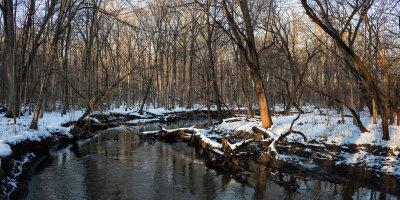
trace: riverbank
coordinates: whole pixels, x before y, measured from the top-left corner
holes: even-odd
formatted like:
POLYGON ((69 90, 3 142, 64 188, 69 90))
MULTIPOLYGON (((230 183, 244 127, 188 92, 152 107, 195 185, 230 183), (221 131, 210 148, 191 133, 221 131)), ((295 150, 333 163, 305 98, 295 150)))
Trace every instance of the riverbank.
POLYGON ((319 110, 314 110, 310 107, 305 107, 306 113, 299 116, 297 112, 287 116, 273 116, 274 125, 268 129, 262 129, 260 117, 251 118, 246 120, 246 116, 240 116, 224 119, 223 123, 203 129, 190 127, 175 129, 161 129, 157 131, 148 131, 141 134, 142 138, 165 139, 184 141, 196 146, 201 146, 207 158, 208 166, 225 170, 241 171, 248 170, 250 162, 256 162, 273 169, 278 169, 289 172, 332 182, 344 182, 350 185, 358 185, 391 193, 400 196, 400 128, 394 125, 390 126, 391 140, 387 141, 382 140, 380 124, 374 124, 367 112, 360 113, 362 121, 369 132, 363 133, 353 124, 352 118, 348 113, 344 113, 343 119, 340 114, 332 114, 328 116, 321 114, 319 110))
POLYGON ((33 115, 24 115, 17 119, 17 124, 12 124, 13 120, 8 118, 3 117, 5 113, 0 113, 0 187, 1 191, 0 195, 0 199, 7 198, 17 191, 23 191, 23 186, 21 181, 29 170, 44 157, 48 154, 50 148, 57 148, 56 146, 77 141, 77 140, 92 137, 98 133, 98 131, 117 126, 128 126, 141 125, 158 122, 164 123, 175 119, 174 113, 197 112, 202 112, 203 107, 196 106, 191 109, 178 108, 171 110, 149 108, 142 114, 138 114, 137 109, 121 107, 117 108, 113 108, 107 111, 98 111, 93 113, 89 118, 90 124, 84 130, 87 132, 73 132, 73 122, 77 120, 84 112, 83 110, 73 110, 62 116, 59 112, 45 113, 38 123, 38 130, 28 129, 33 115))
MULTIPOLYGON (((261 129, 261 120, 257 117, 246 120, 245 116, 238 114, 233 118, 226 115, 223 123, 202 129, 190 127, 185 128, 175 133, 186 133, 180 137, 190 143, 191 138, 185 136, 194 136, 204 142, 203 148, 211 150, 215 154, 210 160, 225 162, 228 156, 233 162, 232 157, 243 163, 254 161, 272 166, 281 165, 301 166, 310 170, 325 168, 327 174, 342 170, 347 171, 352 171, 356 174, 369 173, 372 179, 379 181, 391 180, 397 183, 400 178, 400 127, 390 125, 391 135, 391 141, 381 141, 381 131, 378 119, 378 125, 372 123, 372 119, 367 112, 360 112, 361 119, 366 127, 370 132, 362 134, 357 127, 353 125, 352 118, 345 112, 344 122, 339 114, 324 115, 312 107, 304 107, 306 113, 301 115, 293 124, 292 130, 303 133, 305 138, 298 134, 289 134, 286 138, 279 141, 280 136, 289 131, 293 121, 299 115, 295 112, 288 116, 273 115, 274 125, 268 129, 261 129), (326 163, 330 163, 328 168, 326 163)), ((83 111, 74 111, 62 116, 58 113, 45 113, 43 118, 39 120, 39 129, 35 131, 28 129, 31 116, 24 116, 17 120, 17 124, 10 124, 11 119, 0 118, 0 147, 2 187, 3 195, 7 196, 19 186, 18 177, 23 176, 23 171, 29 168, 29 163, 34 160, 39 160, 51 147, 64 141, 71 141, 96 135, 97 131, 105 128, 119 126, 127 127, 155 123, 166 123, 176 120, 185 120, 195 117, 206 117, 205 108, 197 107, 190 110, 179 108, 170 111, 162 109, 148 109, 142 115, 133 109, 126 109, 122 107, 102 112, 97 112, 91 115, 89 133, 71 134, 71 122, 80 117, 83 111)), ((162 134, 162 131, 153 131, 151 134, 162 134)))
MULTIPOLYGON (((400 177, 400 127, 395 125, 390 126, 390 141, 382 140, 382 132, 379 119, 377 124, 373 124, 372 116, 371 118, 367 112, 361 112, 361 120, 369 132, 361 133, 357 126, 353 125, 353 119, 346 113, 343 122, 340 114, 332 114, 329 116, 321 115, 318 110, 314 110, 311 108, 306 108, 308 112, 300 116, 293 124, 292 130, 305 134, 306 140, 299 134, 289 134, 284 141, 295 143, 287 145, 301 150, 305 152, 311 152, 318 148, 321 152, 314 156, 330 159, 334 161, 336 165, 343 165, 360 166, 378 172, 400 177)), ((273 118, 274 125, 268 129, 261 129, 261 121, 257 118, 253 118, 246 122, 244 117, 238 117, 224 120, 224 122, 216 127, 214 131, 231 135, 238 138, 243 137, 244 133, 254 133, 254 126, 263 131, 276 140, 283 134, 288 132, 293 120, 299 115, 293 114, 289 116, 277 116, 273 118)), ((275 158, 283 160, 293 161, 312 166, 312 162, 302 161, 298 159, 296 155, 280 154, 278 148, 275 158)), ((283 143, 277 146, 285 146, 283 143)))
MULTIPOLYGON (((240 116, 224 119, 223 123, 204 129, 195 129, 188 128, 189 133, 194 132, 203 140, 209 144, 210 149, 221 151, 223 146, 221 141, 223 137, 229 139, 228 143, 232 150, 244 141, 254 140, 263 143, 268 143, 267 148, 273 152, 275 159, 291 161, 302 163, 296 155, 292 155, 280 154, 280 148, 284 146, 300 150, 305 154, 315 153, 314 157, 324 158, 333 160, 336 165, 345 165, 358 166, 379 172, 395 176, 400 178, 400 127, 395 125, 390 125, 390 136, 391 140, 387 141, 380 139, 382 138, 380 120, 378 118, 378 124, 373 124, 372 118, 365 112, 360 113, 361 119, 363 123, 370 132, 362 133, 353 123, 353 119, 349 113, 344 113, 344 118, 339 114, 321 115, 319 110, 315 110, 311 107, 304 107, 306 113, 299 116, 296 112, 288 116, 273 116, 274 125, 270 128, 265 130, 261 126, 261 120, 257 117, 246 120, 245 116, 240 116), (291 125, 293 134, 288 134, 284 139, 279 137, 290 131, 291 125)), ((312 166, 313 163, 307 162, 303 164, 312 166)), ((144 133, 145 135, 154 134, 154 133, 144 133)))

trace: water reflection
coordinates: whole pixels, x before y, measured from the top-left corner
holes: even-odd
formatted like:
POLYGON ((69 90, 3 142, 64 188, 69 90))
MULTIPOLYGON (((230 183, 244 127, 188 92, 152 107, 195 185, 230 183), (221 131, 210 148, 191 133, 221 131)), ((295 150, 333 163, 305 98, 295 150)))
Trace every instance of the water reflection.
MULTIPOLYGON (((292 175, 280 173, 259 165, 252 164, 252 172, 245 172, 238 174, 221 173, 206 167, 203 163, 203 158, 197 150, 182 143, 176 143, 170 144, 158 142, 150 143, 140 143, 137 135, 132 132, 143 131, 138 129, 129 131, 119 130, 110 130, 91 140, 85 141, 52 153, 51 158, 40 167, 29 183, 29 193, 26 199, 380 199, 384 194, 364 188, 354 188, 317 180, 308 180, 292 175)), ((386 194, 385 199, 395 199, 397 198, 386 194)), ((157 127, 148 127, 148 129, 157 129, 157 127)))

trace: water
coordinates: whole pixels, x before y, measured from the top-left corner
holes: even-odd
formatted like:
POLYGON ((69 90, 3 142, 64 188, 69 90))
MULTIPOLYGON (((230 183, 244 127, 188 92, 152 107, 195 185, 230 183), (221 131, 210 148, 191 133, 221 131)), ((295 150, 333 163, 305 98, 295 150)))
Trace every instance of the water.
MULTIPOLYGON (((82 141, 51 153, 50 157, 39 165, 28 184, 28 193, 25 199, 163 199, 378 199, 383 197, 387 199, 396 199, 396 197, 363 188, 357 188, 323 181, 306 179, 292 175, 285 174, 254 164, 251 172, 245 172, 238 174, 223 173, 206 167, 204 163, 204 159, 196 148, 188 147, 186 143, 140 142, 139 137, 133 132, 139 132, 145 130, 157 130, 157 126, 151 125, 144 128, 128 131, 121 129, 109 130, 90 140, 82 141)), ((182 124, 176 124, 169 128, 182 126, 182 124)))

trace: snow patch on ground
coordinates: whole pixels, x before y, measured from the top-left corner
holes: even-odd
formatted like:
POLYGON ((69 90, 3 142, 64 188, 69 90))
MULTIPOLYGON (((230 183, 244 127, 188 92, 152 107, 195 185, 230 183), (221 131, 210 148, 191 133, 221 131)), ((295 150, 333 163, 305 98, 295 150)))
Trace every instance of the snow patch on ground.
POLYGON ((154 121, 158 121, 158 119, 154 119, 155 118, 151 119, 139 119, 131 120, 124 123, 126 123, 130 124, 130 123, 134 124, 145 123, 149 123, 154 121))
POLYGON ((8 155, 11 154, 12 151, 10 146, 8 144, 0 143, 0 157, 3 157, 8 155))

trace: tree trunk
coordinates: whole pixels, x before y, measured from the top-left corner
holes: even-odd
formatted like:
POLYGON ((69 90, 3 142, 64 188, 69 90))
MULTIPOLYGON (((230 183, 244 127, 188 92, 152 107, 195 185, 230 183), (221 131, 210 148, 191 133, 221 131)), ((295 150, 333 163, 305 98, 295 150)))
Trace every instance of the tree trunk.
POLYGON ((195 53, 194 48, 196 36, 195 33, 195 17, 193 13, 192 15, 191 26, 190 35, 191 39, 190 40, 189 61, 188 77, 189 81, 189 85, 187 88, 187 94, 188 98, 187 107, 189 109, 191 109, 193 105, 193 99, 192 95, 193 85, 193 65, 195 57, 195 53))
POLYGON ((248 89, 248 85, 247 76, 244 75, 248 75, 247 74, 245 70, 245 63, 242 57, 240 56, 239 55, 237 51, 235 51, 235 53, 238 65, 238 70, 240 75, 242 92, 245 99, 247 110, 246 117, 246 121, 249 117, 253 118, 254 116, 251 103, 249 96, 248 89))
POLYGON ((376 107, 375 100, 372 101, 373 113, 373 124, 377 124, 377 115, 378 113, 376 107))
MULTIPOLYGON (((64 12, 59 12, 56 23, 56 33, 53 37, 51 44, 51 48, 49 54, 50 59, 49 60, 49 65, 45 66, 43 71, 43 75, 37 99, 37 104, 35 110, 34 116, 31 122, 30 127, 32 129, 37 130, 38 128, 37 123, 38 125, 38 115, 43 115, 42 100, 42 96, 44 91, 47 86, 47 81, 49 74, 48 74, 50 69, 51 71, 54 65, 55 59, 55 58, 58 47, 58 42, 61 38, 61 34, 63 33, 62 28, 63 17, 63 13, 64 12)), ((61 11, 65 11, 64 10, 66 4, 66 0, 63 0, 61 4, 60 9, 61 11)))
POLYGON ((32 129, 37 130, 38 128, 38 122, 40 115, 40 111, 42 108, 42 96, 43 92, 45 85, 44 87, 46 80, 46 71, 43 75, 41 82, 39 93, 37 98, 35 110, 34 115, 33 117, 29 128, 32 129))
POLYGON ((214 30, 213 26, 210 21, 210 16, 209 12, 210 6, 208 3, 207 8, 208 9, 206 22, 207 26, 207 36, 205 39, 207 44, 208 56, 208 64, 210 73, 209 75, 211 76, 209 80, 211 81, 211 85, 214 92, 214 97, 217 108, 217 115, 218 123, 222 123, 223 122, 222 115, 222 106, 219 89, 218 89, 216 72, 215 67, 213 53, 213 46, 212 48, 213 40, 212 42, 214 30))
POLYGON ((259 74, 257 75, 253 75, 253 79, 258 100, 259 104, 260 116, 261 116, 262 126, 264 128, 269 128, 273 125, 268 105, 268 103, 263 83, 260 75, 259 74))
POLYGON ((390 139, 389 132, 388 115, 388 113, 387 112, 383 112, 381 113, 382 121, 382 140, 388 140, 390 139))
POLYGON ((398 111, 397 114, 397 126, 400 126, 400 111, 398 111))
POLYGON ((13 1, 14 0, 4 0, 4 8, 2 8, 3 15, 3 19, 5 34, 5 39, 7 47, 6 54, 5 52, 8 67, 6 67, 7 71, 7 80, 9 84, 8 93, 9 91, 8 98, 8 106, 7 111, 5 117, 14 118, 14 125, 16 122, 16 116, 17 112, 16 103, 15 78, 14 57, 14 43, 15 39, 14 26, 13 1))
POLYGON ((144 106, 145 103, 147 98, 150 91, 151 86, 152 86, 153 75, 154 70, 152 70, 152 74, 147 86, 144 97, 143 98, 142 102, 140 106, 139 113, 142 114, 143 114, 143 110, 144 106))

